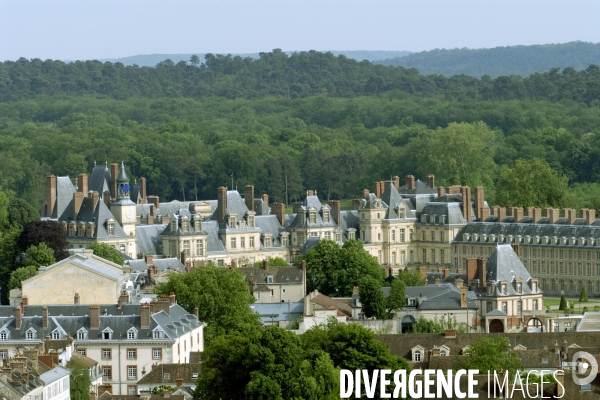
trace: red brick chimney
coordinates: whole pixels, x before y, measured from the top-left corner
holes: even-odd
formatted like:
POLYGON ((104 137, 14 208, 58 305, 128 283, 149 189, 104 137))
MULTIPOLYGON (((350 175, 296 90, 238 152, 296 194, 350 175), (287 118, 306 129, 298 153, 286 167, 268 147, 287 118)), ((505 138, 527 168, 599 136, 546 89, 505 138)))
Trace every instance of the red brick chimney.
POLYGON ((146 204, 147 202, 146 182, 146 178, 145 177, 141 177, 140 180, 140 204, 146 204))
POLYGON ((48 308, 47 306, 43 306, 42 309, 42 328, 44 329, 48 328, 48 308))
POLYGON ((276 202, 271 205, 271 214, 275 214, 277 218, 282 227, 283 226, 285 225, 285 205, 280 202, 276 202))
POLYGON ((169 301, 171 306, 172 305, 176 304, 176 296, 174 292, 170 292, 169 297, 169 301))
POLYGON ((153 216, 155 216, 156 210, 160 208, 160 198, 161 197, 152 195, 153 196, 147 196, 148 205, 149 204, 152 206, 154 206, 154 209, 151 208, 153 207, 150 207, 152 217, 153 216))
POLYGON ((21 307, 18 306, 14 308, 15 325, 16 329, 21 329, 22 325, 22 311, 21 307))
POLYGON ((445 187, 444 187, 440 185, 440 186, 437 187, 437 194, 438 198, 445 196, 445 187))
POLYGON ((360 205, 360 199, 353 199, 352 202, 352 209, 354 210, 358 210, 358 209, 360 205))
POLYGON ((145 303, 141 305, 140 310, 140 327, 143 328, 149 328, 151 324, 150 317, 150 307, 148 303, 145 303))
POLYGON ((391 179, 393 179, 393 182, 396 189, 398 190, 400 186, 400 178, 399 176, 395 176, 391 179))
POLYGON ((110 191, 104 191, 103 194, 103 199, 104 203, 107 208, 110 208, 111 202, 111 198, 110 191))
POLYGON ((46 204, 45 209, 44 216, 51 216, 56 202, 56 186, 57 188, 56 180, 56 176, 52 175, 46 176, 46 204))
POLYGON ((263 261, 263 269, 266 271, 268 271, 269 267, 268 266, 268 260, 266 259, 264 260, 263 261))
POLYGON ((77 180, 78 192, 80 192, 84 194, 84 196, 88 194, 88 175, 83 173, 78 175, 77 180))
POLYGON ((218 217, 218 221, 219 223, 224 221, 226 215, 227 203, 227 191, 226 187, 222 186, 221 186, 217 188, 217 195, 218 207, 217 205, 218 214, 217 212, 218 217))
POLYGON ((85 194, 81 192, 76 192, 74 193, 73 194, 73 207, 74 205, 73 211, 73 215, 72 217, 73 221, 76 221, 77 217, 83 201, 85 194))
POLYGON ((180 387, 183 386, 183 379, 179 377, 177 377, 176 382, 176 387, 180 387))
POLYGON ((362 198, 365 199, 369 194, 369 190, 367 189, 363 189, 362 192, 362 198))
POLYGON ((341 209, 340 201, 336 200, 331 200, 326 203, 330 206, 331 209, 331 213, 334 219, 335 223, 339 226, 341 222, 341 213, 340 209, 341 209))
POLYGON ((461 189, 462 199, 461 208, 463 217, 467 222, 471 222, 472 220, 471 209, 471 196, 470 187, 466 186, 462 186, 461 189))
POLYGON ((433 189, 435 188, 435 175, 433 174, 428 174, 426 177, 428 186, 433 189))
POLYGON ((409 190, 411 190, 415 188, 415 177, 412 175, 407 175, 405 178, 408 191, 409 190))
POLYGON ((91 305, 90 308, 90 329, 99 329, 100 327, 100 309, 98 305, 91 305))
POLYGON ((252 185, 246 185, 244 188, 244 198, 246 206, 249 210, 250 211, 254 211, 254 186, 252 185))
POLYGON ((477 186, 475 189, 475 208, 476 218, 480 220, 483 220, 483 212, 482 212, 484 208, 484 188, 481 186, 477 186))
POLYGON ((481 257, 477 259, 477 267, 479 274, 480 283, 480 287, 484 289, 487 285, 487 277, 486 264, 486 260, 485 260, 481 257))

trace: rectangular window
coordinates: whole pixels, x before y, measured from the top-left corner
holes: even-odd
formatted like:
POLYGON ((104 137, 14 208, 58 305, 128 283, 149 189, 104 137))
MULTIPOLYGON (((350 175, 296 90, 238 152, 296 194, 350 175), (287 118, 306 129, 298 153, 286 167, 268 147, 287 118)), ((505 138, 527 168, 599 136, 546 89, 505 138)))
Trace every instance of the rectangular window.
POLYGON ((111 359, 111 349, 102 349, 101 351, 102 355, 102 359, 108 360, 111 359))
POLYGON ((413 239, 413 231, 411 228, 409 231, 409 241, 412 241, 413 239))
POLYGON ((573 264, 574 263, 570 262, 568 264, 568 273, 571 275, 573 275, 573 264))
POLYGON ((197 242, 196 240, 196 255, 199 256, 203 256, 204 254, 204 249, 203 242, 202 240, 198 240, 197 242))
POLYGON ((506 314, 507 312, 507 304, 508 303, 504 302, 502 304, 502 312, 506 314))
POLYGON ((538 310, 538 300, 533 300, 533 310, 538 310))
POLYGON ((111 378, 112 380, 112 367, 110 366, 103 366, 102 369, 103 373, 103 377, 110 380, 111 378))
POLYGON ((422 240, 425 241, 426 241, 426 233, 424 230, 422 233, 422 240))
POLYGON ((546 263, 547 262, 543 261, 541 263, 541 271, 544 275, 546 272, 546 263))
POLYGON ((236 247, 236 238, 231 238, 231 249, 236 249, 237 245, 236 247))
POLYGON ((405 265, 406 261, 406 258, 405 251, 401 251, 400 256, 400 263, 401 265, 405 265))
POLYGON ((271 297, 274 296, 274 291, 272 288, 270 291, 270 295, 271 297))
POLYGON ((240 240, 240 246, 241 248, 245 248, 245 237, 241 237, 240 240))
POLYGON ((86 356, 87 354, 87 353, 86 349, 79 348, 78 350, 77 348, 77 352, 81 355, 86 356))
POLYGON ((127 366, 127 378, 131 380, 133 379, 137 379, 137 366, 135 366, 129 365, 131 366, 127 366))
POLYGON ((8 350, 4 349, 3 349, 1 350, 0 351, 0 360, 3 360, 8 358, 8 350))
POLYGON ((435 241, 435 233, 433 230, 431 233, 431 241, 435 241))
POLYGON ((162 359, 162 349, 160 348, 153 348, 152 351, 152 357, 154 360, 158 360, 162 359))
POLYGON ((391 264, 394 265, 396 265, 396 253, 394 252, 392 252, 392 260, 391 264))
POLYGON ((427 261, 427 251, 428 250, 424 249, 422 251, 422 263, 426 263, 427 261))
POLYGON ((517 312, 520 313, 522 312, 522 303, 523 302, 519 301, 517 303, 517 312))
POLYGON ((128 395, 132 395, 133 396, 137 395, 137 386, 135 385, 128 385, 127 388, 128 395))
POLYGON ((393 230, 391 232, 391 241, 394 242, 396 241, 396 232, 397 231, 393 230))
POLYGON ((444 238, 445 234, 444 236, 444 231, 441 231, 440 234, 440 242, 444 242, 444 238))
POLYGON ((137 359, 137 349, 127 349, 127 355, 128 359, 137 359))
POLYGON ((186 251, 186 254, 189 255, 190 253, 190 241, 188 240, 184 240, 183 243, 183 251, 186 251))
POLYGON ((564 262, 559 262, 559 274, 563 274, 565 273, 564 268, 564 262))
POLYGON ((400 243, 404 243, 405 241, 405 229, 400 229, 400 243))
POLYGON ((445 263, 445 254, 444 256, 445 251, 444 249, 440 249, 440 263, 443 264, 445 263))
POLYGON ((435 263, 436 262, 435 253, 435 249, 431 249, 431 263, 435 263))
POLYGON ((254 248, 255 244, 254 243, 254 237, 250 237, 249 240, 249 246, 250 248, 254 248))
POLYGON ((378 263, 381 264, 382 262, 382 252, 380 249, 378 252, 378 263))

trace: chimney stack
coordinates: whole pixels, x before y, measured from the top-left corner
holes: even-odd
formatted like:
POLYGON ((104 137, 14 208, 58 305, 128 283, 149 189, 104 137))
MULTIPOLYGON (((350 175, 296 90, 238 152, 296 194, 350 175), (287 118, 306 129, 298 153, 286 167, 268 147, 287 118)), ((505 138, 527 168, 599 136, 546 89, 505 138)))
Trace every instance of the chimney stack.
POLYGON ((586 215, 581 217, 584 218, 585 218, 587 226, 588 225, 590 225, 594 223, 596 219, 596 211, 592 209, 588 209, 585 214, 586 215))
POLYGON ((73 193, 73 206, 74 204, 73 213, 73 218, 72 216, 73 221, 76 221, 77 219, 78 214, 80 210, 85 194, 81 192, 77 192, 73 193))
POLYGON ((99 194, 97 191, 93 191, 92 193, 91 191, 92 204, 92 210, 95 211, 99 201, 99 194))
POLYGON ((481 257, 477 259, 477 267, 479 274, 479 279, 481 286, 481 288, 485 288, 487 284, 487 280, 486 261, 481 257))
POLYGON ((335 222, 338 226, 341 224, 341 210, 340 212, 341 205, 340 201, 336 200, 331 200, 327 202, 331 209, 331 212, 335 222))
POLYGON ((269 195, 267 194, 263 194, 262 197, 262 201, 266 204, 264 205, 269 205, 269 195))
POLYGON ((146 182, 146 178, 145 177, 141 177, 140 180, 140 204, 146 204, 147 202, 146 182))
POLYGON ((514 252, 519 256, 519 245, 518 243, 513 241, 511 244, 511 248, 512 247, 514 252))
POLYGON ((149 204, 151 205, 151 209, 152 211, 152 206, 154 206, 154 212, 152 215, 152 216, 156 216, 153 214, 157 212, 155 211, 160 208, 160 200, 159 196, 147 196, 148 205, 149 204))
POLYGON ((193 314, 195 315, 196 319, 197 321, 199 317, 199 309, 198 307, 194 307, 193 314))
POLYGON ((169 301, 171 306, 172 305, 176 304, 176 296, 174 292, 170 292, 169 297, 169 301))
POLYGON ((438 198, 445 196, 445 188, 441 185, 437 187, 437 194, 438 198))
POLYGON ((221 186, 217 188, 217 195, 218 207, 217 205, 218 214, 217 212, 218 218, 218 222, 220 223, 224 221, 226 215, 227 203, 227 191, 226 187, 222 186, 221 186))
POLYGON ((556 223, 559 218, 559 210, 556 208, 546 208, 544 209, 545 215, 549 220, 549 223, 552 224, 556 223))
POLYGON ((254 277, 252 274, 249 278, 249 285, 250 295, 253 296, 254 294, 254 277))
POLYGON ((471 196, 470 187, 466 186, 462 186, 461 189, 462 201, 461 206, 463 218, 468 222, 472 222, 471 207, 471 196))
POLYGON ((176 382, 176 387, 178 388, 182 386, 183 386, 183 379, 179 377, 177 377, 176 382))
POLYGON ((568 219, 568 223, 570 224, 574 224, 577 217, 576 214, 576 210, 574 209, 565 209, 568 210, 567 215, 565 215, 568 219))
POLYGON ((396 189, 398 190, 400 187, 400 177, 398 176, 394 176, 393 178, 393 182, 396 189))
POLYGON ((80 192, 84 194, 84 196, 88 194, 88 175, 83 173, 78 175, 77 180, 78 192, 80 192))
POLYGON ((298 212, 301 208, 303 206, 303 202, 299 201, 297 201, 292 203, 293 208, 293 212, 294 214, 298 213, 298 212))
POLYGON ((266 271, 268 271, 268 260, 266 259, 264 260, 263 261, 263 269, 266 271))
POLYGON ((148 303, 143 303, 145 304, 141 304, 140 313, 140 327, 143 328, 149 328, 151 324, 150 315, 150 308, 148 303))
POLYGON ((20 306, 18 306, 14 308, 15 325, 16 329, 21 329, 22 325, 22 311, 20 306))
POLYGON ((460 289, 461 299, 460 303, 461 308, 465 308, 468 306, 467 291, 467 287, 465 286, 461 286, 460 289))
POLYGON ((301 265, 303 280, 303 295, 307 294, 306 293, 306 261, 304 260, 301 261, 301 265))
POLYGON ((409 190, 411 190, 415 188, 415 177, 412 175, 407 175, 405 178, 406 183, 408 191, 409 190))
POLYGON ((44 329, 48 328, 48 308, 47 306, 43 306, 42 309, 42 328, 44 329))
MULTIPOLYGON (((531 208, 531 214, 528 215, 533 219, 533 223, 539 223, 542 217, 542 212, 541 208, 531 208)), ((529 213, 529 209, 528 207, 528 211, 529 213)))
POLYGON ((520 222, 523 218, 523 208, 521 207, 511 207, 511 216, 512 216, 515 223, 516 223, 520 222))
POLYGON ((100 327, 100 309, 98 305, 93 305, 91 306, 90 307, 90 329, 99 329, 100 327))
POLYGON ((358 210, 360 205, 360 199, 353 199, 352 202, 352 209, 354 210, 358 210))
POLYGON ((477 186, 475 189, 475 208, 476 218, 480 220, 484 220, 482 211, 484 208, 485 203, 484 200, 484 188, 481 186, 477 186))
POLYGON ((145 263, 149 266, 150 265, 152 265, 153 261, 153 256, 151 255, 145 255, 144 258, 145 263))
POLYGON ((244 198, 246 206, 247 207, 249 211, 254 211, 254 186, 252 185, 246 185, 244 188, 244 198))
POLYGON ((117 197, 117 184, 116 180, 118 176, 119 172, 119 167, 117 163, 112 163, 111 166, 111 195, 113 199, 117 197))
POLYGON ((282 227, 283 226, 285 225, 285 205, 280 202, 276 202, 272 204, 271 209, 271 214, 272 214, 276 215, 278 220, 282 227))
POLYGON ((52 175, 46 176, 46 205, 45 216, 50 217, 52 214, 55 206, 56 200, 56 195, 57 197, 56 190, 57 185, 56 182, 56 176, 52 175))
POLYGON ((433 174, 428 174, 426 178, 427 179, 427 183, 430 188, 435 189, 435 175, 433 174))

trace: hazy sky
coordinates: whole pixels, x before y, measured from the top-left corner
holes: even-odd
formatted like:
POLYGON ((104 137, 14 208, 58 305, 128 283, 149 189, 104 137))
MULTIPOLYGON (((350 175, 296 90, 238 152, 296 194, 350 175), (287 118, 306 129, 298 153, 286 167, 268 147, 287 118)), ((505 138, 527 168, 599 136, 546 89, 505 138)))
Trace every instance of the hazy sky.
POLYGON ((440 48, 470 47, 476 48, 524 44, 562 43, 576 40, 600 42, 600 1, 514 0, 416 0, 412 1, 394 0, 338 0, 243 0, 199 0, 189 1, 167 0, 37 0, 0 0, 0 60, 25 58, 78 59, 109 58, 158 53, 244 53, 266 51, 276 48, 287 50, 401 50, 419 51, 440 48))

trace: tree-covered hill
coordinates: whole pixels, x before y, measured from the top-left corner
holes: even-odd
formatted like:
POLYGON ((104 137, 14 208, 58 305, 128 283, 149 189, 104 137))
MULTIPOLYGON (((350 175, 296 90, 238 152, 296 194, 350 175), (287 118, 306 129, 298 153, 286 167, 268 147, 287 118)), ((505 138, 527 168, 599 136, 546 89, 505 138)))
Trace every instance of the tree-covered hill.
POLYGON ((561 69, 571 67, 578 71, 586 69, 591 64, 600 64, 600 43, 590 43, 577 41, 563 44, 555 44, 499 47, 487 49, 439 49, 414 53, 404 57, 397 57, 375 62, 382 65, 391 66, 399 66, 418 69, 421 74, 438 74, 449 76, 463 74, 478 77, 489 75, 493 77, 514 75, 525 76, 555 68, 561 69))
POLYGON ((202 98, 214 97, 255 99, 270 96, 294 99, 315 96, 352 98, 358 96, 378 96, 385 93, 397 92, 401 95, 415 95, 423 97, 442 96, 448 99, 485 101, 508 100, 542 100, 557 101, 568 100, 590 104, 600 98, 600 68, 594 64, 579 72, 570 67, 563 70, 555 68, 543 73, 536 73, 528 77, 503 76, 493 79, 485 76, 480 79, 464 75, 449 77, 438 75, 420 75, 417 70, 400 67, 389 67, 313 51, 289 55, 279 50, 261 54, 259 59, 207 54, 205 63, 192 63, 181 61, 176 64, 169 60, 162 62, 155 67, 126 66, 120 63, 92 61, 68 63, 58 61, 34 59, 0 63, 0 102, 34 98, 40 95, 79 95, 105 96, 117 99, 136 97, 202 98))

